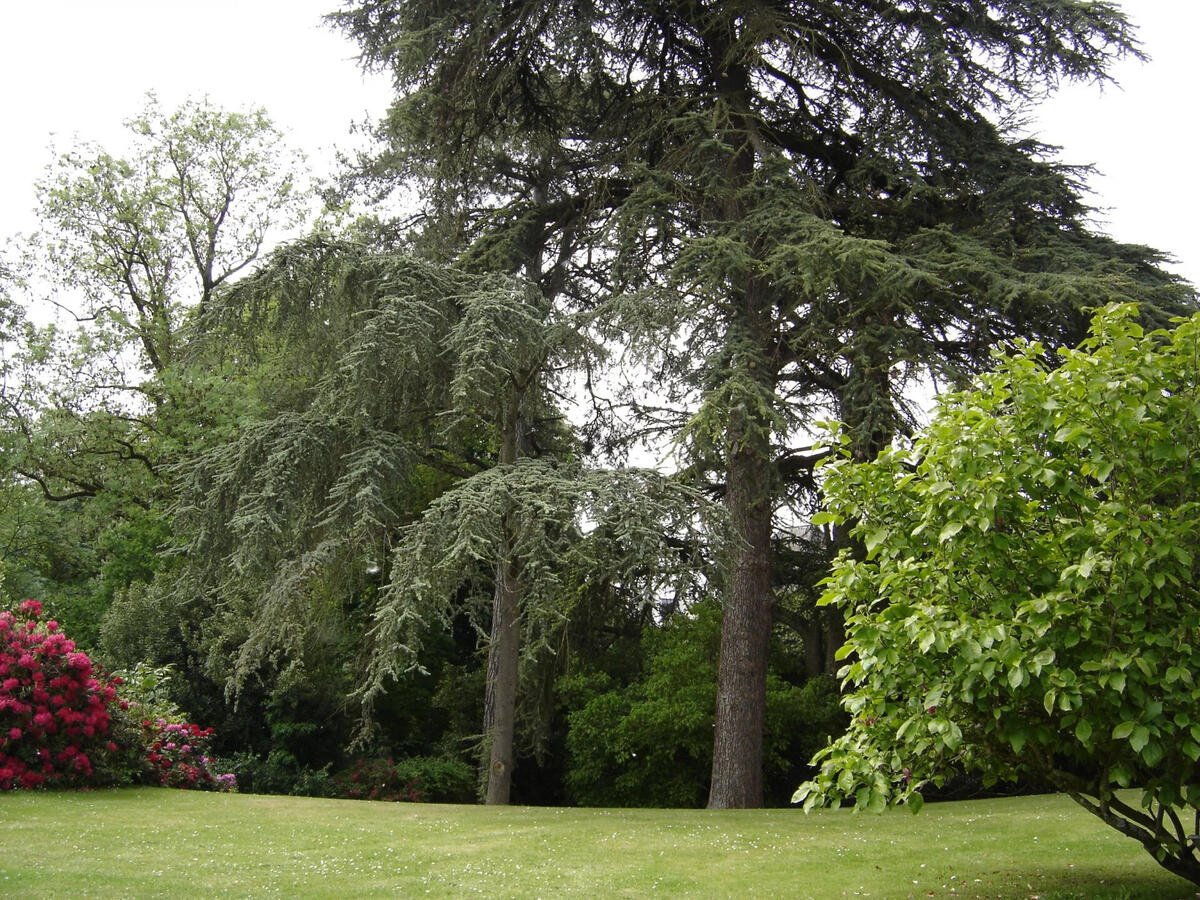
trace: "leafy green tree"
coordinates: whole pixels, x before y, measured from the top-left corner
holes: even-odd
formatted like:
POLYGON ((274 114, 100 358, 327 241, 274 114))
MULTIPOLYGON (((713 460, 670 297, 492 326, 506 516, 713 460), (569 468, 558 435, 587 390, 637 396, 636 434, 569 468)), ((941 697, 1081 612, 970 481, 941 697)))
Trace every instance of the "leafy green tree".
POLYGON ((32 330, 15 358, 5 391, 7 428, 15 435, 15 469, 41 486, 47 499, 94 496, 119 490, 144 507, 159 480, 159 467, 170 451, 170 422, 159 415, 165 406, 184 404, 196 391, 193 382, 177 373, 182 329, 189 310, 204 309, 216 290, 255 262, 272 228, 277 236, 299 223, 308 201, 295 183, 302 170, 263 111, 225 112, 202 102, 188 102, 172 113, 163 112, 152 97, 141 115, 127 122, 132 152, 118 157, 93 144, 82 143, 58 157, 40 188, 42 230, 29 240, 26 291, 48 290, 47 301, 70 313, 78 327, 32 330))
POLYGON ((254 264, 266 240, 297 224, 306 207, 298 159, 283 147, 280 134, 262 111, 227 112, 193 101, 168 114, 151 97, 141 115, 128 122, 130 154, 119 157, 94 144, 80 143, 56 159, 40 188, 41 231, 25 241, 25 260, 6 304, 41 301, 66 311, 73 324, 42 327, 5 321, 4 383, 0 392, 0 437, 4 445, 5 478, 36 486, 45 503, 70 504, 70 513, 44 513, 48 520, 68 515, 100 570, 78 603, 93 610, 92 622, 75 624, 80 639, 94 638, 99 616, 117 588, 152 576, 166 532, 164 467, 205 441, 216 440, 237 422, 243 392, 217 372, 188 368, 181 352, 187 325, 232 278, 254 264))
POLYGON ((59 157, 40 187, 43 230, 37 244, 53 254, 48 274, 59 289, 83 302, 77 315, 93 324, 93 341, 108 348, 136 344, 142 367, 159 374, 176 359, 178 335, 184 311, 194 304, 203 309, 216 289, 255 262, 272 232, 278 238, 301 223, 308 202, 298 182, 304 177, 301 158, 284 147, 281 135, 261 108, 243 112, 219 110, 205 101, 188 101, 170 114, 161 110, 152 95, 142 113, 125 124, 132 138, 129 156, 115 156, 95 144, 81 143, 59 157))
POLYGON ((361 44, 365 63, 391 71, 400 97, 380 132, 387 142, 369 174, 431 184, 443 246, 468 245, 467 257, 496 248, 551 247, 544 276, 581 308, 594 309, 600 334, 634 344, 664 390, 662 408, 635 405, 639 428, 672 433, 688 451, 689 469, 723 497, 736 534, 728 552, 710 806, 759 806, 768 646, 774 607, 771 546, 777 511, 793 501, 800 516, 812 499, 814 455, 804 452, 815 419, 832 408, 847 424, 861 458, 868 458, 906 425, 904 384, 925 370, 952 379, 983 364, 991 344, 1022 333, 1058 343, 1082 338, 1085 303, 1136 295, 1149 318, 1181 307, 1187 293, 1157 269, 1154 251, 1117 244, 1086 231, 1079 170, 1052 162, 1047 149, 997 124, 1062 78, 1101 79, 1112 57, 1136 51, 1128 24, 1114 5, 1083 0, 946 2, 915 9, 909 3, 814 0, 767 5, 755 0, 636 4, 482 0, 450 8, 428 0, 365 0, 331 17, 361 44))
POLYGON ((1112 827, 1138 840, 1170 871, 1200 884, 1192 818, 1200 822, 1200 722, 1197 718, 1200 621, 1200 314, 1179 322, 1173 331, 1142 332, 1133 305, 1112 305, 1096 314, 1090 337, 1076 350, 1060 351, 1057 369, 1048 367, 1040 344, 1018 346, 976 388, 944 398, 932 424, 913 441, 888 448, 873 462, 857 464, 844 456, 823 469, 831 520, 850 522, 868 550, 865 558, 842 552, 821 601, 845 608, 849 628, 846 707, 853 717, 848 734, 820 754, 821 774, 796 793, 806 806, 846 800, 870 810, 903 803, 919 810, 922 787, 959 771, 979 773, 987 780, 1029 778, 1061 789, 1112 827), (1140 789, 1140 805, 1118 789, 1140 789))
MULTIPOLYGON (((712 725, 721 623, 719 604, 712 598, 693 605, 687 613, 676 613, 662 626, 643 629, 644 671, 625 685, 604 670, 577 672, 563 678, 559 688, 568 723, 566 785, 569 798, 582 805, 692 807, 706 803, 712 760, 712 725)), ((830 675, 811 678, 802 686, 792 685, 773 672, 768 679, 764 777, 768 803, 785 806, 792 794, 797 774, 815 751, 844 729, 845 715, 838 703, 837 685, 830 675)))

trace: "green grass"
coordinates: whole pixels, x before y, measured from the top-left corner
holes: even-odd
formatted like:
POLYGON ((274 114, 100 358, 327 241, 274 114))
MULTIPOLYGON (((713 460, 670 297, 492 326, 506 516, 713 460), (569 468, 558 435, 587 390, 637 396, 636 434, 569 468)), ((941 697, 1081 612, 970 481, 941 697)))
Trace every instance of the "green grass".
POLYGON ((1036 797, 930 805, 920 814, 853 815, 849 812, 608 810, 417 805, 184 792, 162 789, 130 789, 79 793, 7 793, 0 796, 0 897, 486 896, 490 897, 645 896, 836 898, 919 898, 923 897, 1164 900, 1195 897, 1195 888, 1159 868, 1140 846, 1102 825, 1064 797, 1036 797))

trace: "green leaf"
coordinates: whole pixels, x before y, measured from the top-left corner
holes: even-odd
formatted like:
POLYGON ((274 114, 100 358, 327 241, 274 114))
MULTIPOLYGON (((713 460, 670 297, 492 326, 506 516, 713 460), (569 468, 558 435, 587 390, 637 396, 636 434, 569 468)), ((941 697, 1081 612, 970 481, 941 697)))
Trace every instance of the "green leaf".
POLYGON ((963 527, 963 523, 959 521, 951 522, 944 526, 939 535, 939 543, 945 543, 959 533, 963 527))
POLYGON ((1124 721, 1114 727, 1111 737, 1114 739, 1123 739, 1129 736, 1133 731, 1136 726, 1136 722, 1124 721))
POLYGON ((855 793, 855 807, 858 809, 866 809, 872 800, 872 796, 873 792, 871 788, 867 786, 861 786, 855 793))
POLYGON ((1140 752, 1143 760, 1148 767, 1156 767, 1163 757, 1163 748, 1160 742, 1156 741, 1149 741, 1140 752))
POLYGON ((1043 700, 1043 704, 1047 714, 1053 714, 1055 708, 1057 697, 1057 693, 1054 689, 1050 689, 1045 692, 1043 700))
POLYGON ((864 545, 869 555, 888 537, 888 531, 883 528, 877 528, 868 531, 864 538, 864 545))
POLYGON ((878 814, 885 811, 887 804, 885 796, 877 790, 872 790, 870 800, 867 807, 868 811, 878 814))
POLYGON ((1086 719, 1080 719, 1075 728, 1075 734, 1078 740, 1082 743, 1087 744, 1092 736, 1093 728, 1090 722, 1086 719))
POLYGON ((1138 725, 1133 730, 1129 738, 1130 744, 1135 751, 1140 753, 1148 744, 1150 735, 1149 729, 1145 726, 1138 725))

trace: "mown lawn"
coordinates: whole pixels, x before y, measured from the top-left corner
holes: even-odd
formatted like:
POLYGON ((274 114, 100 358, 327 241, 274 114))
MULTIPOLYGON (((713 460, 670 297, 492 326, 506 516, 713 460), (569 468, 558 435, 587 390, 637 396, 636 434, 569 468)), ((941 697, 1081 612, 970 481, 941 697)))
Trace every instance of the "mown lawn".
POLYGON ((1063 797, 1038 797, 928 805, 921 814, 854 815, 845 810, 805 814, 792 810, 749 811, 607 810, 420 805, 184 792, 164 789, 129 789, 76 793, 7 793, 0 796, 0 897, 424 896, 557 897, 562 895, 833 898, 916 898, 931 897, 1165 900, 1196 897, 1195 888, 1160 869, 1138 845, 1100 824, 1063 797))

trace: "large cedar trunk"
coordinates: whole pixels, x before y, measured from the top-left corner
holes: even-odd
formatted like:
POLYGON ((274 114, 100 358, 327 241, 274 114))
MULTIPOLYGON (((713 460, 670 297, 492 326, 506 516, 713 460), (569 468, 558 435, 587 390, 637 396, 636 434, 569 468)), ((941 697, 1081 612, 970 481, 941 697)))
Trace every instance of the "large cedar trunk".
POLYGON ((518 681, 520 640, 519 609, 520 588, 515 565, 506 559, 497 565, 497 577, 488 660, 484 729, 486 755, 486 805, 505 805, 509 803, 512 776, 516 697, 518 681))
MULTIPOLYGON (((512 556, 509 541, 504 540, 496 568, 496 583, 489 646, 483 729, 483 777, 486 781, 485 803, 489 805, 507 805, 510 799, 520 650, 520 629, 519 620, 521 589, 518 563, 512 556)), ((526 428, 520 412, 521 395, 514 391, 506 410, 502 427, 500 465, 511 465, 528 452, 526 428)))
MULTIPOLYGON (((770 439, 771 427, 762 410, 740 404, 729 410, 726 431, 726 501, 736 541, 724 598, 714 729, 713 763, 708 808, 760 808, 763 803, 763 737, 765 725, 767 663, 773 611, 770 571, 770 541, 773 512, 774 464, 770 439)), ((730 116, 721 141, 735 149, 728 161, 721 215, 724 222, 738 222, 748 214, 744 206, 757 163, 758 126, 752 114, 750 72, 733 54, 739 35, 725 29, 728 24, 714 20, 704 34, 715 78, 713 87, 724 109, 714 116, 730 116)), ((750 273, 733 301, 735 311, 725 335, 731 349, 746 338, 764 355, 756 360, 742 360, 752 378, 772 380, 774 333, 770 303, 758 278, 750 273)), ((774 384, 761 384, 762 396, 775 396, 774 384)))
MULTIPOLYGON (((772 518, 768 474, 770 465, 766 447, 751 439, 729 456, 726 499, 737 542, 725 596, 718 673, 712 776, 708 808, 761 808, 763 801, 762 759, 765 717, 767 664, 772 620, 772 595, 770 583, 769 546, 772 518)), ((729 430, 740 430, 739 423, 732 423, 729 430)))

